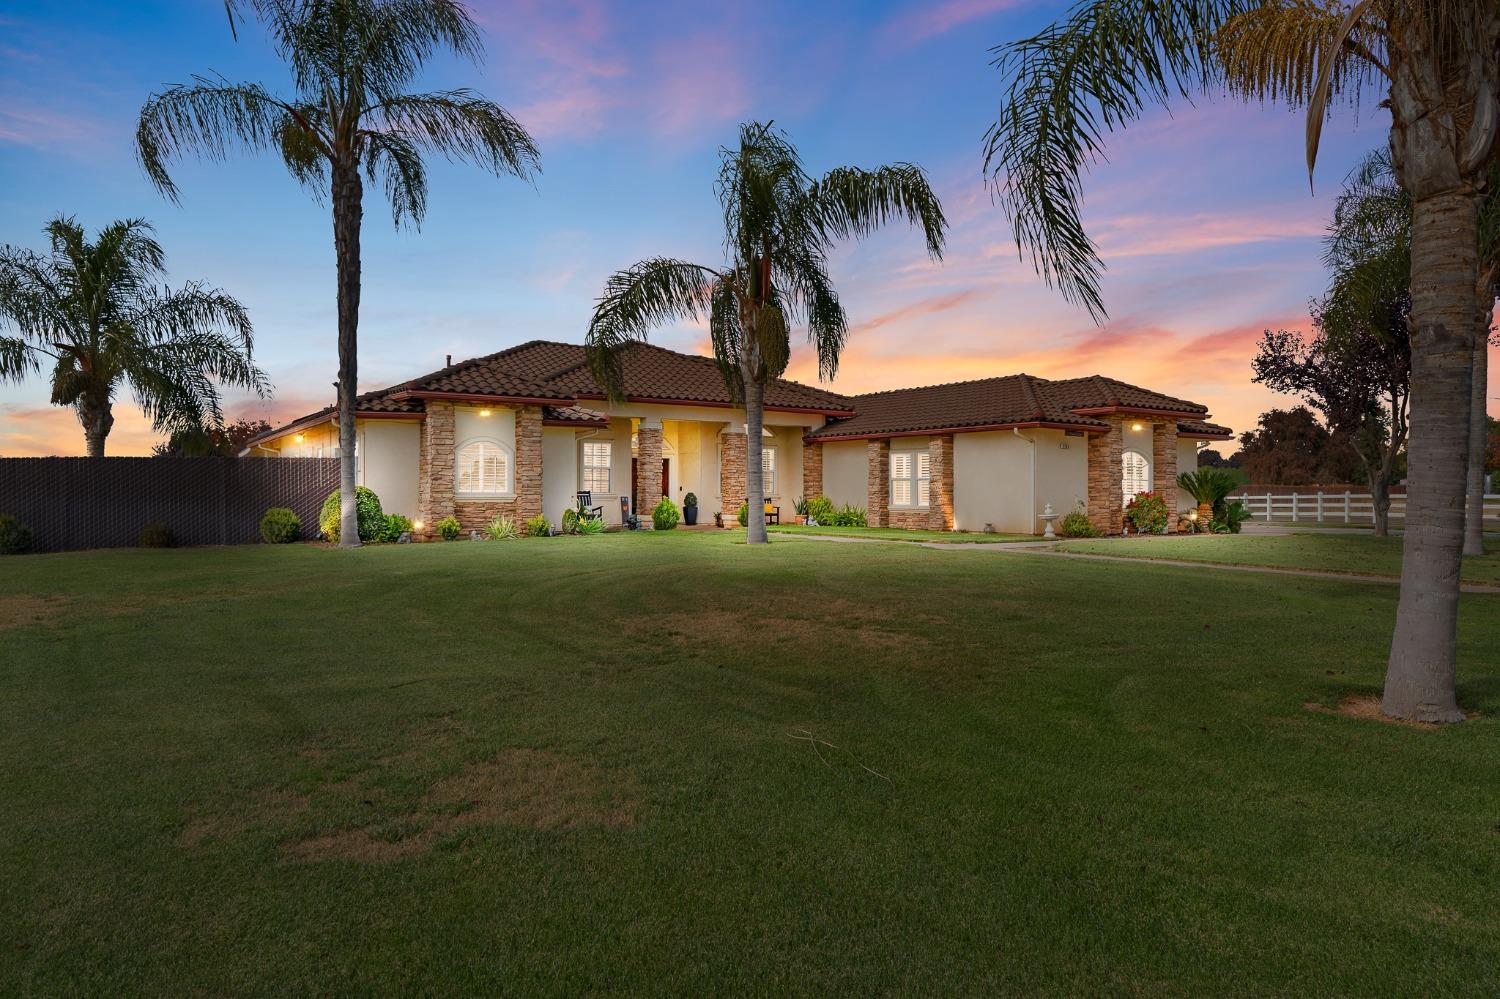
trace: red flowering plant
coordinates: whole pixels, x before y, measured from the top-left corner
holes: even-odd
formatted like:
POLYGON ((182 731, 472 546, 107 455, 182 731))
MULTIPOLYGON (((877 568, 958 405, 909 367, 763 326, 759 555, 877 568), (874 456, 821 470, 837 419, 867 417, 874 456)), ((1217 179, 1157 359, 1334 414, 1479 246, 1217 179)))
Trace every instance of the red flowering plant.
POLYGON ((1164 534, 1170 517, 1165 501, 1157 494, 1149 491, 1136 494, 1126 506, 1124 516, 1138 534, 1164 534))

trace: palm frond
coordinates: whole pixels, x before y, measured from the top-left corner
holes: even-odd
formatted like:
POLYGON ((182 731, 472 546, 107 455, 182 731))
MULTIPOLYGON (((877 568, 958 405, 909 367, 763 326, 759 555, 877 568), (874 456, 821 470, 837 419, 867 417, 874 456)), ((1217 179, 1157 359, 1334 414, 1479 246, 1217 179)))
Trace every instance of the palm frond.
POLYGON ((0 382, 11 381, 20 381, 39 370, 39 363, 34 350, 23 338, 0 336, 0 382))
POLYGON ((1253 0, 1095 0, 1074 6, 1066 18, 1034 36, 992 50, 1003 81, 999 116, 986 133, 983 168, 1011 225, 1019 253, 1030 260, 1039 275, 1069 301, 1084 306, 1097 322, 1107 316, 1099 287, 1104 265, 1081 220, 1082 174, 1102 160, 1105 136, 1138 119, 1148 106, 1168 106, 1172 97, 1187 98, 1219 79, 1212 41, 1227 19, 1251 7, 1253 0))
POLYGON ((384 132, 369 136, 365 162, 366 172, 370 178, 381 182, 388 202, 392 209, 394 225, 399 228, 407 218, 418 227, 425 215, 427 192, 426 169, 418 149, 399 134, 384 132))
MULTIPOLYGON (((167 170, 168 161, 188 151, 208 160, 223 161, 232 146, 242 145, 252 150, 282 149, 286 115, 296 119, 296 109, 272 96, 261 85, 195 77, 193 85, 176 85, 150 97, 142 109, 136 133, 137 156, 153 185, 170 200, 177 201, 178 191, 167 170)), ((327 154, 327 140, 309 131, 309 139, 327 154)))
POLYGON ((895 218, 922 227, 928 252, 933 259, 941 259, 947 225, 940 203, 921 168, 907 163, 898 163, 870 170, 847 167, 833 170, 808 187, 804 199, 806 216, 825 241, 862 237, 895 218))
POLYGON ((1340 0, 1281 0, 1260 5, 1227 20, 1215 39, 1229 91, 1248 100, 1286 103, 1294 107, 1306 107, 1316 95, 1321 68, 1330 61, 1329 86, 1333 93, 1350 92, 1377 73, 1385 73, 1383 35, 1373 21, 1357 20, 1343 31, 1348 9, 1340 0), (1345 54, 1356 58, 1337 58, 1345 54))
POLYGON ((622 387, 621 351, 632 342, 643 341, 651 328, 670 321, 707 319, 712 311, 712 287, 723 277, 711 268, 675 259, 651 258, 611 276, 596 306, 586 337, 588 363, 591 371, 614 401, 618 401, 622 387))

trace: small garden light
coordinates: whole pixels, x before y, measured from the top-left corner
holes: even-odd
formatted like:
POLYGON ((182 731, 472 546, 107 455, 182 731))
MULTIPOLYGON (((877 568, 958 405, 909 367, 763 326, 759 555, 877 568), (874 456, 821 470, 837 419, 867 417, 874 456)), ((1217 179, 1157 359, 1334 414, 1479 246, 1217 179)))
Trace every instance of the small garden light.
POLYGON ((415 520, 412 525, 415 530, 422 530, 424 526, 423 521, 419 520, 415 520))

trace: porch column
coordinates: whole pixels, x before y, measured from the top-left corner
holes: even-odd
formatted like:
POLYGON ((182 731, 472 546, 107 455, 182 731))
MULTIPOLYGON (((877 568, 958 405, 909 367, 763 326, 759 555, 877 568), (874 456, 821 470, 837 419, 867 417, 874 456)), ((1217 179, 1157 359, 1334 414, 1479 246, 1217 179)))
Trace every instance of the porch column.
POLYGON ((867 503, 867 521, 870 527, 889 527, 888 501, 890 488, 889 483, 889 458, 890 445, 888 439, 867 441, 867 484, 868 488, 867 503))
POLYGON ((452 403, 428 399, 425 405, 426 415, 421 424, 419 440, 419 472, 417 518, 422 524, 421 530, 414 532, 421 540, 432 540, 438 536, 436 525, 439 520, 454 514, 455 483, 455 411, 452 403))
POLYGON ((823 495, 823 446, 821 442, 804 442, 802 453, 803 486, 802 495, 808 499, 823 495))
POLYGON ((726 428, 721 435, 720 486, 722 512, 726 526, 732 521, 737 522, 738 509, 747 499, 746 452, 746 433, 726 428))
POLYGON ((637 430, 637 447, 636 451, 638 507, 635 511, 643 527, 650 527, 650 515, 662 498, 662 486, 663 429, 660 418, 641 418, 637 430))
POLYGON ((954 528, 953 498, 954 492, 954 476, 953 463, 954 439, 952 435, 938 435, 931 438, 929 445, 930 476, 929 487, 929 512, 931 530, 950 531, 954 528))
POLYGON ((525 521, 543 513, 543 448, 542 441, 543 415, 540 407, 528 406, 517 411, 515 431, 515 457, 516 519, 523 528, 525 521))
POLYGON ((1123 444, 1122 423, 1119 417, 1104 417, 1110 428, 1104 433, 1090 434, 1088 438, 1087 457, 1088 516, 1094 527, 1107 535, 1117 535, 1123 533, 1123 477, 1122 458, 1123 444))
POLYGON ((1153 456, 1152 461, 1153 489, 1166 503, 1168 512, 1167 533, 1176 532, 1178 515, 1177 456, 1178 435, 1176 421, 1153 424, 1153 456))

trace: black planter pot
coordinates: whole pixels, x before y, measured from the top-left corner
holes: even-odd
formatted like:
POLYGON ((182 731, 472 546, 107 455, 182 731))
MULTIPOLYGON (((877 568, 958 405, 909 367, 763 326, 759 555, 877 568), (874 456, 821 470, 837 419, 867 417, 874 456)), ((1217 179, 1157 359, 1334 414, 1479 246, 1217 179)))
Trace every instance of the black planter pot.
POLYGON ((683 519, 685 524, 689 526, 696 525, 697 521, 698 510, 698 506, 688 506, 683 508, 683 519))

